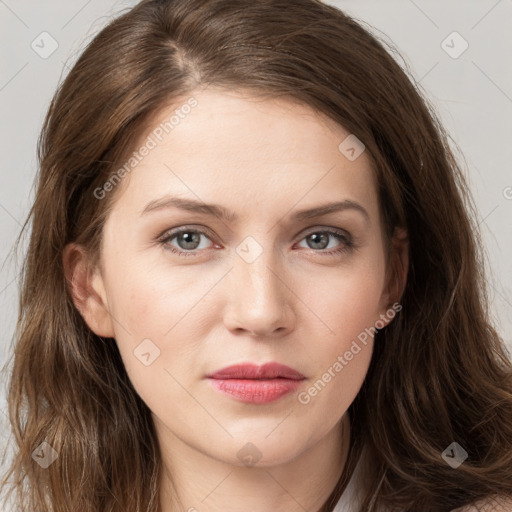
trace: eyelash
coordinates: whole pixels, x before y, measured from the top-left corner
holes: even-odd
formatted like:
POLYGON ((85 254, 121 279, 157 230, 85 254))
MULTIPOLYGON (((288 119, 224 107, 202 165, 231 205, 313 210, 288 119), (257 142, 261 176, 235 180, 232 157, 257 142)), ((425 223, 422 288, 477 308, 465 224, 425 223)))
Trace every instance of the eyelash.
MULTIPOLYGON (((203 251, 197 249, 188 251, 178 250, 176 247, 169 245, 169 242, 181 234, 191 232, 201 234, 210 239, 208 232, 198 229, 185 226, 180 228, 163 234, 162 236, 158 237, 158 241, 164 248, 181 257, 194 257, 203 251)), ((318 250, 310 249, 314 251, 327 256, 332 256, 353 251, 356 247, 353 241, 345 235, 343 231, 334 229, 327 229, 323 230, 316 230, 308 232, 300 241, 313 234, 328 234, 333 236, 344 243, 339 249, 332 249, 328 251, 324 250, 318 250)))

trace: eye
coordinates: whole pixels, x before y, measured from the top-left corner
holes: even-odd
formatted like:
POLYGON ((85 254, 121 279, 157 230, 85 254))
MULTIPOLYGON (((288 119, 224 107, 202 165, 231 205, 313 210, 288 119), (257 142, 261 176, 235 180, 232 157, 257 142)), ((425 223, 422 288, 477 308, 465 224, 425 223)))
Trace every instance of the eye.
POLYGON ((348 252, 354 249, 355 246, 349 234, 343 231, 335 229, 329 229, 327 230, 317 231, 312 231, 303 238, 311 249, 321 249, 318 251, 314 251, 327 255, 339 254, 344 252, 348 252), (330 250, 326 250, 329 245, 329 237, 336 239, 338 242, 342 242, 340 247, 330 250))
POLYGON ((206 231, 184 227, 166 233, 159 241, 165 248, 180 256, 196 256, 197 254, 193 252, 197 249, 205 249, 205 247, 200 247, 201 237, 208 238, 208 234, 206 231), (177 240, 178 248, 170 244, 175 239, 177 240))
MULTIPOLYGON (((201 251, 197 249, 205 250, 209 247, 201 247, 201 238, 210 239, 209 232, 194 228, 184 226, 166 233, 158 239, 159 243, 163 245, 166 249, 180 256, 197 256, 201 251), (177 246, 172 244, 175 239, 177 246)), ((305 240, 309 247, 320 254, 331 255, 352 251, 355 247, 354 243, 348 233, 337 229, 321 230, 311 231, 300 240, 305 240), (339 247, 330 250, 326 250, 329 246, 329 238, 342 242, 339 247)))

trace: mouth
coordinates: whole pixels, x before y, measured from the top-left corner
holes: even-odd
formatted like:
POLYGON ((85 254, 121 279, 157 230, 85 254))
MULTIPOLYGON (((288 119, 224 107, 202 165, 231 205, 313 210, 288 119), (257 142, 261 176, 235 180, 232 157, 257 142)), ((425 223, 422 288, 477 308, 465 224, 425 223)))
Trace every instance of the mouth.
POLYGON ((207 376, 213 388, 218 391, 236 400, 247 403, 260 404, 273 402, 296 390, 306 377, 294 369, 279 363, 268 363, 261 366, 250 363, 230 366, 217 371, 207 376))

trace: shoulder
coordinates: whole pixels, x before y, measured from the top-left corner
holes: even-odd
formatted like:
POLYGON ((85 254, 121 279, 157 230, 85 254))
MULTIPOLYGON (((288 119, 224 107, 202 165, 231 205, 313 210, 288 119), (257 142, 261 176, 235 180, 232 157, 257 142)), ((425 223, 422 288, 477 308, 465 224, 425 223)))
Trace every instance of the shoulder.
POLYGON ((460 508, 454 509, 450 512, 512 512, 512 497, 498 496, 480 500, 474 504, 465 506, 460 508))

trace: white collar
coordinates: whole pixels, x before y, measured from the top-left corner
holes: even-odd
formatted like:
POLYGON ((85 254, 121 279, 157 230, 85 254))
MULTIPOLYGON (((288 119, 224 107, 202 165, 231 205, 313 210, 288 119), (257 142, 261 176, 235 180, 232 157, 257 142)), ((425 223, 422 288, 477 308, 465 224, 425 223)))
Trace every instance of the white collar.
POLYGON ((361 498, 360 494, 361 490, 360 477, 363 455, 361 454, 355 468, 350 480, 332 512, 358 512, 360 509, 361 498))

